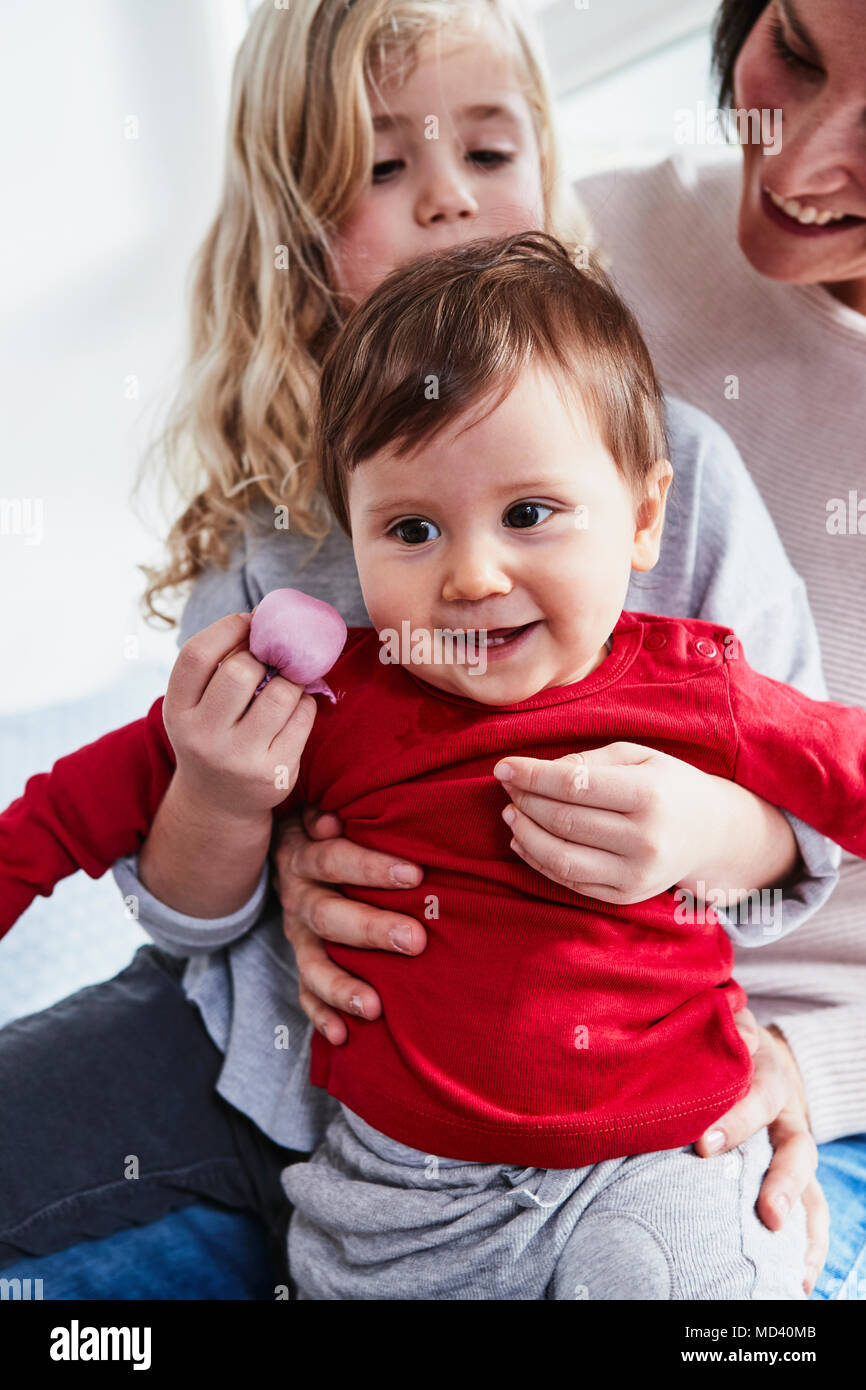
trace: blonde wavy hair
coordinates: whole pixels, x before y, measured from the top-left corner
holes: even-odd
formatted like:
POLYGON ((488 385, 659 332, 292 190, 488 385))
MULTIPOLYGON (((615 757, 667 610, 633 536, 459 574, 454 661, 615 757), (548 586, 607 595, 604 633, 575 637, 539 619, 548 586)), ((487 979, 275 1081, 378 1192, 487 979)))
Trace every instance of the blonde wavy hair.
POLYGON ((292 0, 284 10, 265 0, 253 17, 234 64, 221 206, 192 265, 190 354, 164 429, 144 457, 139 488, 155 464, 185 508, 167 535, 167 562, 160 568, 140 566, 148 581, 142 610, 173 627, 176 619, 154 607, 156 594, 180 591, 210 565, 225 567, 253 506, 261 502, 288 509, 293 529, 321 543, 334 520, 322 491, 312 447, 321 361, 350 310, 334 290, 333 249, 340 224, 369 185, 375 153, 369 94, 384 79, 411 72, 421 40, 441 33, 448 44, 498 25, 530 109, 539 153, 546 230, 568 245, 590 240, 581 215, 561 184, 547 75, 538 44, 516 0, 292 0))

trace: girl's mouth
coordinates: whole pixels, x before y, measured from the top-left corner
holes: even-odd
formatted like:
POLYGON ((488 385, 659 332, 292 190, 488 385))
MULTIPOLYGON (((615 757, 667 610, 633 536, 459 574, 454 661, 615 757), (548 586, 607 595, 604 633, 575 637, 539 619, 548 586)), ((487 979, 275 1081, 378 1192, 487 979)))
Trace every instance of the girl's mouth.
POLYGON ((773 223, 792 234, 807 237, 827 236, 866 223, 865 218, 845 214, 841 215, 824 210, 820 212, 812 206, 800 203, 796 200, 785 200, 770 192, 765 186, 761 188, 761 205, 764 212, 773 223))

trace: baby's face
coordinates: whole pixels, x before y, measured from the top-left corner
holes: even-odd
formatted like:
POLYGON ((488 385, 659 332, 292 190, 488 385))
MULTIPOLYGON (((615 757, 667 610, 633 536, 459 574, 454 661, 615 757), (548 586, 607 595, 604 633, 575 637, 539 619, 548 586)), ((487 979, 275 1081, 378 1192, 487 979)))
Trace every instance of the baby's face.
POLYGON ((348 474, 348 502, 356 561, 369 618, 384 640, 386 632, 412 635, 390 649, 419 676, 436 687, 491 705, 513 704, 546 689, 580 681, 607 657, 605 643, 622 611, 631 568, 650 569, 656 562, 671 464, 659 460, 647 502, 640 506, 594 428, 577 406, 565 404, 547 370, 534 366, 523 371, 512 391, 486 419, 476 423, 490 401, 459 419, 413 455, 397 456, 384 449, 348 474), (480 633, 479 645, 457 643, 436 648, 435 638, 454 630, 480 633))

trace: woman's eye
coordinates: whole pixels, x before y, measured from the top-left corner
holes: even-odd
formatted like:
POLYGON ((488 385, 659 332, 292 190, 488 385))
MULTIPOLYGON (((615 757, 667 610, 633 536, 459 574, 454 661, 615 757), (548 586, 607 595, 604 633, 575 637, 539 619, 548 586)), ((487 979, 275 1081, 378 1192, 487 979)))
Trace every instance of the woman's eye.
POLYGON ((513 162, 514 156, 503 152, 485 150, 471 151, 468 157, 478 164, 482 169, 492 169, 500 167, 505 164, 513 162))
POLYGON ((403 542, 410 545, 417 545, 435 537, 430 533, 435 532, 437 536, 440 534, 438 529, 432 522, 419 518, 411 518, 396 524, 390 532, 394 534, 403 542))
POLYGON ((373 168, 373 183, 380 182, 387 178, 395 169, 403 164, 403 160, 393 159, 375 164, 373 168))
POLYGON ((798 54, 786 42, 782 28, 778 23, 773 23, 771 27, 771 35, 774 48, 778 56, 786 66, 800 72, 818 73, 821 69, 798 54))
POLYGON ((543 512, 550 516, 554 509, 544 504, 532 503, 522 503, 513 505, 508 511, 506 517, 516 518, 508 524, 515 528, 524 528, 533 527, 546 518, 539 515, 543 512))

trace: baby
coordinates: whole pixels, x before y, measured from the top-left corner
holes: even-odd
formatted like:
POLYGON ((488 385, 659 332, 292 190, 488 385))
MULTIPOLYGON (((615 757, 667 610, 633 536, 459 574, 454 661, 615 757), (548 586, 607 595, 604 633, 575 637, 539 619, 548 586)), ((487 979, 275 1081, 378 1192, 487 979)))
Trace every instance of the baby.
MULTIPOLYGON (((312 1159, 286 1169, 282 1182, 295 1209, 289 1235, 289 1263, 300 1299, 800 1299, 806 1221, 801 1206, 775 1235, 760 1223, 753 1206, 771 1153, 765 1130, 731 1154, 699 1159, 690 1146, 751 1084, 751 1059, 732 1018, 746 997, 731 977, 733 948, 713 912, 686 913, 673 890, 624 907, 564 887, 514 855, 501 801, 510 755, 554 760, 628 739, 744 785, 866 857, 866 712, 814 701, 751 670, 731 631, 698 621, 622 612, 630 571, 657 563, 669 480, 659 388, 639 329, 599 268, 580 269, 552 237, 536 232, 455 249, 392 274, 352 317, 323 366, 318 442, 324 488, 338 521, 351 536, 371 628, 354 629, 328 679, 337 701, 320 700, 296 775, 269 796, 281 812, 309 803, 339 814, 349 839, 423 865, 423 885, 410 890, 346 888, 347 895, 423 918, 430 944, 412 960, 330 944, 331 958, 375 986, 385 1011, 374 1023, 347 1019, 349 1044, 336 1049, 315 1035, 311 1077, 342 1104, 312 1159)), ((127 738, 129 778, 114 776, 110 817, 88 806, 88 867, 135 849, 175 769, 159 703, 127 738)), ((606 805, 616 804, 616 769, 576 758, 574 799, 590 807, 603 779, 606 805)))

